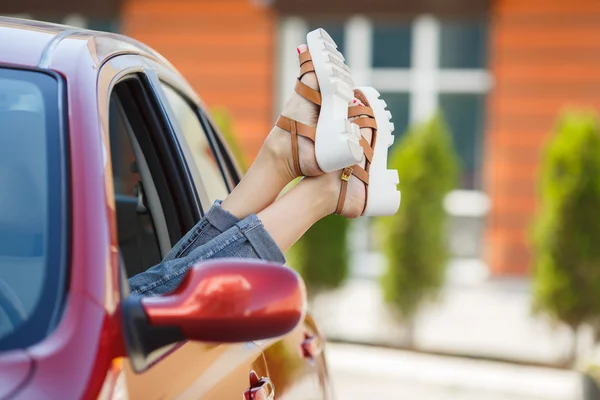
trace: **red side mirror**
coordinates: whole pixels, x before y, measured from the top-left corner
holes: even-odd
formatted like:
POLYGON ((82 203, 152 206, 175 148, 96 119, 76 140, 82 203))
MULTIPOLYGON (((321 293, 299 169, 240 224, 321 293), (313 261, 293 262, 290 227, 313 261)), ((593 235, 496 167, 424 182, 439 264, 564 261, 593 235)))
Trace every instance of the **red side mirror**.
POLYGON ((212 342, 245 342, 280 336, 292 331, 302 320, 306 311, 306 293, 303 281, 295 271, 278 264, 251 259, 219 259, 201 263, 192 267, 180 285, 173 293, 161 296, 139 298, 133 296, 124 303, 124 318, 129 321, 129 328, 138 332, 128 334, 130 341, 143 342, 141 347, 146 354, 160 344, 164 345, 186 338, 192 340, 212 342), (150 335, 154 339, 145 339, 150 335))

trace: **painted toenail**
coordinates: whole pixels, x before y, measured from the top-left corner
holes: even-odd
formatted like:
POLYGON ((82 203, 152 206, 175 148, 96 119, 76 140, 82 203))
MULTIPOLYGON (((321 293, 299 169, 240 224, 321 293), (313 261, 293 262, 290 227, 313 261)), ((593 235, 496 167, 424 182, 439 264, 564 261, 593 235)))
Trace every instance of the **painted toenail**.
POLYGON ((300 54, 301 54, 301 52, 300 47, 297 47, 297 53, 300 54))

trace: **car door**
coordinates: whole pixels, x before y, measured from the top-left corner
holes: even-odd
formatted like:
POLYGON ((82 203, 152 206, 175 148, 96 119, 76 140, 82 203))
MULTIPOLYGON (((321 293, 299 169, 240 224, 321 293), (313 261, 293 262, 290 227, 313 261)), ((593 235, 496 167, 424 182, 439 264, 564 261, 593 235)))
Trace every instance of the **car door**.
MULTIPOLYGON (((197 168, 197 187, 201 189, 200 197, 207 197, 209 202, 224 198, 238 181, 238 172, 226 145, 203 111, 198 99, 188 86, 173 78, 167 70, 157 69, 157 75, 152 77, 179 139, 191 168, 197 168)), ((307 316, 306 321, 283 338, 260 341, 257 343, 264 351, 270 378, 279 399, 317 400, 331 397, 323 351, 324 339, 311 317, 307 316)))
MULTIPOLYGON (((98 93, 104 127, 105 140, 111 144, 107 158, 111 161, 113 180, 111 187, 115 205, 115 215, 122 270, 127 277, 139 273, 159 262, 174 244, 197 222, 209 201, 207 193, 213 189, 197 185, 201 181, 195 168, 185 163, 184 147, 180 146, 164 107, 158 99, 151 77, 157 74, 142 57, 135 55, 122 55, 108 60, 99 70, 98 93)), ((266 365, 260 348, 254 343, 225 344, 185 341, 167 346, 148 354, 134 354, 132 349, 127 349, 129 357, 123 363, 125 382, 129 399, 219 399, 240 398, 249 387, 249 372, 254 371, 260 376, 267 376, 266 365)), ((127 285, 123 286, 121 296, 127 298, 127 285)))

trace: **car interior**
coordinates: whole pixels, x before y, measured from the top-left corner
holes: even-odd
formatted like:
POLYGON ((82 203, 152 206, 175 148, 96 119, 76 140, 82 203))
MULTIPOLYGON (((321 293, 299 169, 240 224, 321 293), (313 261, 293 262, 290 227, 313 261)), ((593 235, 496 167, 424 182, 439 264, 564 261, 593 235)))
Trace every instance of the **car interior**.
POLYGON ((148 166, 135 135, 122 107, 117 94, 113 92, 110 101, 110 138, 119 246, 127 277, 130 277, 144 271, 154 265, 158 264, 171 247, 161 206, 148 166))
POLYGON ((198 206, 206 200, 205 208, 217 198, 225 198, 229 188, 226 176, 214 154, 223 154, 207 139, 210 135, 205 131, 193 106, 173 89, 163 84, 167 102, 173 111, 177 126, 183 133, 181 137, 169 139, 165 132, 170 127, 161 125, 162 113, 156 109, 156 101, 148 95, 150 91, 141 76, 132 76, 116 85, 110 97, 109 125, 119 245, 127 276, 131 277, 159 263, 173 246, 199 219, 198 206), (180 156, 186 157, 183 168, 194 168, 199 174, 200 187, 195 187, 206 195, 204 200, 194 198, 182 174, 180 156), (176 140, 178 148, 170 148, 176 140))

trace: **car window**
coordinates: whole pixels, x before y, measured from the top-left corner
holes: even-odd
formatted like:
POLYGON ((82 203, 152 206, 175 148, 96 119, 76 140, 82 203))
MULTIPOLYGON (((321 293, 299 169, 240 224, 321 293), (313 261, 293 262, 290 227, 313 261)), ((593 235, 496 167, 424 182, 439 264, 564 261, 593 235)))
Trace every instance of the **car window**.
POLYGON ((110 97, 109 118, 109 125, 110 143, 114 188, 119 248, 122 259, 126 268, 127 276, 133 276, 160 262, 162 258, 156 229, 147 202, 146 193, 149 183, 143 184, 140 172, 140 164, 141 160, 136 159, 132 141, 136 140, 128 119, 124 112, 117 94, 113 92, 110 97))
POLYGON ((54 76, 40 72, 0 68, 0 295, 0 350, 25 347, 42 340, 51 330, 57 319, 64 294, 65 265, 62 256, 66 241, 61 239, 66 225, 61 205, 62 187, 66 182, 62 179, 61 156, 64 152, 61 142, 58 81, 54 76))
POLYGON ((168 101, 173 111, 178 124, 182 131, 193 156, 193 161, 199 172, 204 186, 211 202, 213 202, 218 199, 224 199, 228 193, 227 185, 220 168, 216 157, 196 112, 185 98, 168 85, 163 83, 162 86, 168 101))
POLYGON ((132 74, 123 78, 114 86, 109 99, 109 133, 115 194, 117 231, 121 259, 127 277, 131 277, 159 263, 172 247, 190 229, 194 226, 200 217, 198 204, 184 160, 180 156, 180 151, 174 133, 146 75, 142 74, 132 74))

